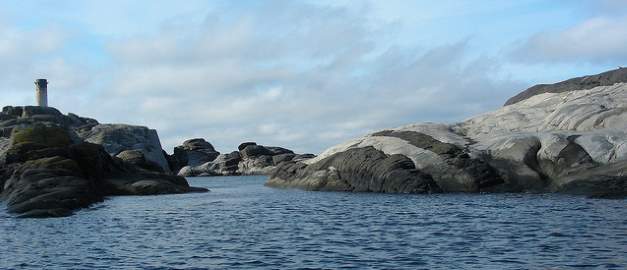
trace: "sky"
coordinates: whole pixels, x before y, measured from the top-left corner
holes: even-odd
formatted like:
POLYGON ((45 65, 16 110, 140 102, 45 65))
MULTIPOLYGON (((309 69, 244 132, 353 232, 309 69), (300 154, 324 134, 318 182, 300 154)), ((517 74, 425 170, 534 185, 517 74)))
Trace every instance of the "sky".
POLYGON ((522 0, 510 1, 490 0, 462 1, 379 0, 253 1, 147 0, 143 1, 99 0, 0 1, 0 105, 35 105, 33 80, 41 78, 49 79, 49 104, 59 110, 97 119, 102 123, 123 123, 148 126, 157 130, 166 152, 190 138, 205 138, 221 152, 229 152, 245 141, 290 148, 298 152, 318 153, 328 147, 372 131, 420 122, 454 123, 501 106, 507 98, 537 83, 551 83, 574 77, 598 73, 627 65, 627 0, 522 0))

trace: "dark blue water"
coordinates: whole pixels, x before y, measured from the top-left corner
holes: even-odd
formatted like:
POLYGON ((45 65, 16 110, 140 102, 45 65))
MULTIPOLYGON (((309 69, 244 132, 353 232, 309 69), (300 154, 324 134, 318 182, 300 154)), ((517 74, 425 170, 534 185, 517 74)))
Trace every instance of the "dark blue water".
POLYGON ((287 268, 428 269, 627 269, 627 204, 625 200, 596 200, 570 196, 515 194, 483 195, 456 194, 442 195, 407 195, 361 194, 271 189, 263 186, 266 177, 190 178, 191 184, 212 189, 211 193, 139 197, 116 197, 67 218, 37 220, 33 219, 15 219, 0 211, 0 269, 107 268, 140 268, 283 269, 287 268))

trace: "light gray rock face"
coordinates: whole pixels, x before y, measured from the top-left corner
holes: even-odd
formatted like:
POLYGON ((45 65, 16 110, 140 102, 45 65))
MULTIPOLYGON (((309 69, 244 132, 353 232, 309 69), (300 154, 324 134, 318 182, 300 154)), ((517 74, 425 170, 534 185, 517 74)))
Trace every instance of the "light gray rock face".
POLYGON ((171 172, 169 165, 164 155, 160 141, 158 136, 156 130, 145 127, 120 124, 99 124, 89 128, 79 130, 78 135, 84 141, 96 144, 102 145, 109 154, 114 156, 126 150, 138 150, 142 152, 146 160, 156 163, 166 172, 171 172))
MULTIPOLYGON (((626 196, 627 166, 627 83, 617 83, 605 86, 605 81, 599 86, 567 91, 563 89, 532 95, 502 108, 453 125, 428 123, 416 124, 373 133, 330 148, 317 157, 300 162, 288 162, 271 175, 268 185, 282 187, 303 187, 312 189, 310 183, 321 170, 313 170, 331 158, 348 151, 371 147, 389 156, 401 155, 410 159, 418 170, 432 177, 439 190, 446 192, 561 192, 602 196, 626 196)), ((334 169, 334 173, 354 175, 353 169, 334 169)))
POLYGON ((554 94, 548 93, 537 95, 512 105, 506 106, 496 111, 477 116, 458 125, 462 132, 469 137, 482 140, 503 135, 527 132, 536 133, 552 131, 571 132, 588 132, 612 130, 623 130, 627 129, 627 124, 624 120, 627 109, 625 102, 627 98, 627 83, 621 83, 610 86, 603 86, 585 90, 567 92, 554 94))
POLYGON ((610 86, 619 83, 627 83, 627 68, 621 68, 609 71, 594 75, 585 76, 571 79, 553 84, 544 84, 536 85, 528 89, 509 99, 504 105, 511 105, 536 95, 544 93, 557 93, 589 89, 600 86, 610 86))
POLYGON ((83 129, 78 132, 78 136, 86 142, 102 145, 109 155, 116 155, 125 150, 141 150, 146 159, 159 165, 166 172, 170 172, 170 167, 163 153, 160 140, 156 130, 145 127, 119 124, 99 124, 87 129, 83 129))

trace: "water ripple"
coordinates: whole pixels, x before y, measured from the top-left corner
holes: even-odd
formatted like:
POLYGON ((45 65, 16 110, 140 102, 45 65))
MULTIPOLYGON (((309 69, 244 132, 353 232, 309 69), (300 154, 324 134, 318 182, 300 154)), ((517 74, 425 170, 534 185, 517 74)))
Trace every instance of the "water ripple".
POLYGON ((627 208, 624 200, 594 200, 571 196, 544 194, 454 194, 420 195, 360 194, 271 189, 262 186, 265 177, 191 178, 192 185, 210 188, 211 193, 137 197, 116 197, 66 218, 35 220, 14 218, 0 211, 0 269, 52 269, 59 268, 92 269, 339 269, 627 269, 627 208))

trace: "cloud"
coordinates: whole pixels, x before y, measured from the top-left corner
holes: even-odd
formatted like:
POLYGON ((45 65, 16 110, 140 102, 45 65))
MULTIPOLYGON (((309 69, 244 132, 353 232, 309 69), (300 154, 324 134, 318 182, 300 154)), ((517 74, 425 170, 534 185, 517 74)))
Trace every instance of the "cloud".
MULTIPOLYGON (((565 62, 563 63, 584 62, 598 64, 623 64, 627 62, 627 50, 625 50, 625 44, 627 44, 627 14, 620 16, 599 16, 588 19, 566 29, 559 31, 543 32, 533 35, 512 52, 513 58, 519 61, 532 63, 537 62, 546 63, 565 62)), ((625 1, 605 1, 602 5, 603 9, 609 6, 615 5, 619 2, 626 5, 625 1)))
MULTIPOLYGON (((12 53, 20 57, 2 64, 16 65, 22 72, 8 71, 19 82, 28 84, 23 89, 32 89, 32 71, 41 69, 41 76, 51 79, 51 103, 65 112, 73 112, 107 122, 147 125, 158 130, 164 146, 168 151, 186 139, 197 137, 206 138, 222 152, 232 151, 242 141, 256 141, 261 144, 283 146, 302 152, 318 152, 330 146, 371 131, 423 121, 460 121, 469 116, 495 108, 522 86, 502 73, 499 59, 472 54, 472 40, 465 39, 424 49, 426 45, 398 46, 392 42, 400 24, 371 20, 369 6, 352 8, 294 1, 266 1, 244 6, 229 2, 212 9, 200 20, 188 20, 183 17, 165 18, 155 31, 130 31, 115 38, 103 38, 103 53, 109 60, 106 65, 96 67, 73 61, 66 44, 72 36, 63 31, 40 49, 27 47, 29 33, 22 31, 23 38, 11 42, 12 53)), ((0 77, 4 83, 8 77, 0 77)))
POLYGON ((392 25, 370 22, 363 13, 341 7, 333 7, 293 2, 280 2, 281 7, 274 6, 278 2, 266 2, 252 10, 229 9, 211 12, 202 23, 194 24, 174 22, 163 27, 159 33, 116 40, 107 46, 116 63, 110 89, 99 100, 98 109, 116 112, 108 118, 122 123, 130 118, 158 129, 165 145, 169 148, 181 142, 183 138, 205 137, 223 151, 233 150, 240 142, 250 140, 269 145, 279 145, 307 152, 318 152, 329 146, 373 130, 398 126, 419 121, 454 121, 497 107, 520 85, 488 74, 498 74, 498 62, 486 57, 469 57, 467 39, 428 50, 413 48, 401 48, 378 42, 386 36, 382 32, 393 32, 392 25), (142 104, 122 108, 120 104, 142 104))
POLYGON ((81 90, 90 83, 89 69, 80 64, 70 62, 62 55, 70 35, 61 27, 54 25, 39 28, 23 29, 4 23, 0 22, 0 83, 0 94, 5 105, 34 105, 34 88, 33 81, 38 78, 48 78, 52 87, 63 90, 51 92, 49 98, 53 101, 63 100, 63 103, 79 103, 81 90))

